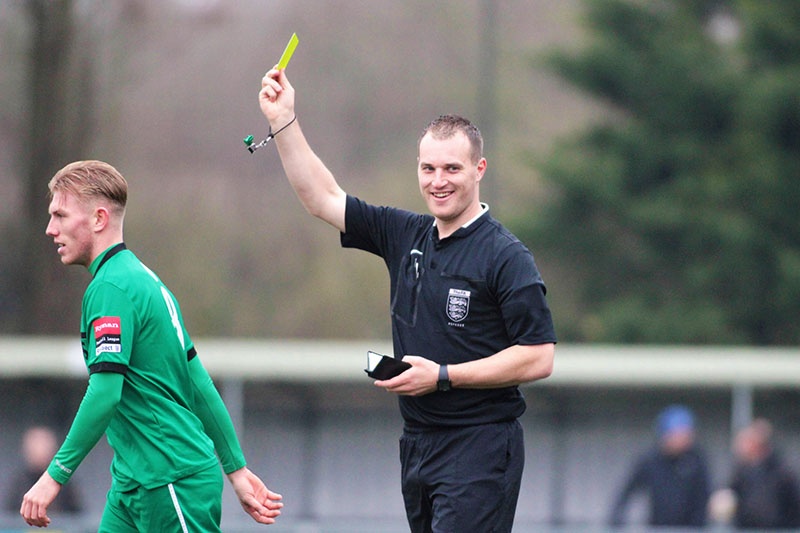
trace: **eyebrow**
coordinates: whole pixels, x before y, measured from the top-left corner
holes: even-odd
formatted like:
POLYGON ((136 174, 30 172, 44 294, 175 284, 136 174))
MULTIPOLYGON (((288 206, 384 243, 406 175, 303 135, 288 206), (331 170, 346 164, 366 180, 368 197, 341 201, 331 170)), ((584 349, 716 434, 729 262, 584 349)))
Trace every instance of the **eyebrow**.
MULTIPOLYGON (((458 167, 463 168, 466 166, 459 161, 450 161, 441 164, 440 166, 445 167, 458 167)), ((428 162, 420 159, 419 166, 436 166, 434 163, 428 162)))

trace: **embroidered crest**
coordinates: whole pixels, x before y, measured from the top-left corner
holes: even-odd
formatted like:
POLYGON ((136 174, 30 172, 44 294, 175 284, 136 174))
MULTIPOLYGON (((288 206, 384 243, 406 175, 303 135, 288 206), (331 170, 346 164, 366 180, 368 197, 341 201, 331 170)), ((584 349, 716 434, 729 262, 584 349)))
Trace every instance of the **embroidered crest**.
POLYGON ((470 295, 470 291, 451 288, 449 291, 447 303, 447 315, 449 319, 455 322, 462 322, 467 316, 469 311, 470 295))

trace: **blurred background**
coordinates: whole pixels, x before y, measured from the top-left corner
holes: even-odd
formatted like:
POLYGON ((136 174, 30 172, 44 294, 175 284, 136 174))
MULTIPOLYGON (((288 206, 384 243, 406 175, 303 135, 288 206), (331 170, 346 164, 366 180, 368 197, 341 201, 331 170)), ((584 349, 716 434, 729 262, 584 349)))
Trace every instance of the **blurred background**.
MULTIPOLYGON (((77 341, 80 300, 89 278, 81 268, 63 268, 47 236, 47 182, 59 168, 76 159, 102 159, 116 166, 131 184, 125 241, 175 292, 202 358, 205 344, 244 345, 281 367, 284 354, 339 345, 353 367, 320 368, 301 379, 276 377, 268 368, 248 373, 249 359, 232 357, 214 375, 240 421, 249 458, 290 502, 278 531, 356 531, 359 521, 405 531, 395 453, 401 424, 393 398, 376 395, 361 375, 363 347, 389 344, 388 277, 379 258, 339 248, 337 232, 305 214, 287 183, 273 145, 249 154, 241 138, 263 139, 268 129, 257 103, 260 78, 275 64, 293 31, 301 40, 287 72, 297 92, 297 116, 311 144, 347 191, 371 202, 424 211, 415 180, 416 138, 429 120, 442 113, 459 113, 474 120, 484 134, 489 168, 480 193, 495 214, 531 248, 543 274, 560 342, 553 381, 526 387, 529 456, 517 528, 603 527, 628 465, 652 440, 653 418, 665 405, 681 401, 695 409, 712 458, 715 486, 727 482, 732 433, 756 414, 774 420, 790 463, 800 457, 795 357, 800 355, 800 217, 800 2, 778 0, 584 0, 341 0, 3 0, 0 4, 0 343, 2 491, 19 459, 18 445, 25 427, 41 420, 64 433, 83 393, 86 375, 62 344, 77 341), (691 361, 716 346, 710 367, 724 369, 730 349, 744 360, 740 379, 714 379, 714 372, 680 383, 653 369, 639 381, 608 350, 645 365, 666 346, 691 379, 691 361), (571 346, 587 361, 606 362, 592 383, 569 363, 571 346), (55 348, 60 357, 43 365, 40 348, 55 348)), ((76 476, 89 503, 74 528, 93 529, 105 493, 109 452, 102 442, 76 476)), ((231 529, 243 527, 229 498, 225 513, 231 529)))

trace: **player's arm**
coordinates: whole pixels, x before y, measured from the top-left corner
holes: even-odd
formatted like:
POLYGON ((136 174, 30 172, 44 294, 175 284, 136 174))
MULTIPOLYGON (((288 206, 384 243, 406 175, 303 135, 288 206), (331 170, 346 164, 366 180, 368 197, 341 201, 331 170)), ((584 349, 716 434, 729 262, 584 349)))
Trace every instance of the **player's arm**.
POLYGON ((50 521, 46 510, 58 494, 62 485, 68 481, 81 462, 96 444, 107 428, 121 398, 124 377, 122 373, 110 372, 97 372, 90 375, 88 386, 70 429, 64 442, 51 462, 47 470, 37 482, 23 497, 20 513, 28 524, 39 527, 47 526, 50 521))
POLYGON ((194 356, 189 362, 189 371, 195 391, 194 409, 204 426, 206 432, 212 440, 223 468, 244 510, 258 523, 271 524, 280 513, 282 496, 269 490, 260 478, 247 468, 245 458, 236 434, 234 426, 226 407, 210 376, 198 358, 194 356))
POLYGON ((224 471, 227 474, 245 466, 246 461, 229 414, 223 401, 210 376, 198 358, 193 356, 189 363, 190 374, 195 391, 194 398, 194 411, 203 424, 206 433, 212 439, 224 471))
POLYGON ((298 121, 291 122, 295 117, 295 92, 288 80, 284 70, 272 69, 262 78, 262 88, 259 94, 259 101, 262 111, 269 122, 273 132, 291 123, 274 138, 287 178, 305 209, 311 214, 330 224, 343 233, 345 229, 345 215, 346 193, 338 184, 330 171, 313 151, 303 134, 298 121))

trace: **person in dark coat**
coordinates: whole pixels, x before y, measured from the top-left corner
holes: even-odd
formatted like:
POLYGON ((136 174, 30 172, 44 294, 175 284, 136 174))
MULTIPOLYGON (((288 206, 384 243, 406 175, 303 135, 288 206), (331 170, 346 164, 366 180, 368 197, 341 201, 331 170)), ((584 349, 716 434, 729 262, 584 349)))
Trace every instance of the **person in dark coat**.
POLYGON ((691 527, 702 527, 706 524, 707 506, 710 493, 710 477, 705 456, 696 443, 695 422, 693 414, 686 406, 673 405, 661 412, 657 419, 656 426, 658 441, 654 447, 646 452, 636 461, 613 506, 610 521, 612 526, 619 526, 625 523, 625 514, 631 497, 638 493, 644 493, 648 496, 649 510, 648 523, 653 526, 691 527))
POLYGON ((796 474, 786 465, 773 445, 773 430, 770 422, 763 418, 755 420, 738 432, 734 442, 734 450, 736 462, 730 487, 735 496, 734 526, 738 529, 787 529, 800 527, 800 490, 796 474))
MULTIPOLYGON (((24 494, 40 477, 49 464, 53 456, 58 449, 58 442, 56 434, 51 428, 44 426, 33 426, 26 429, 22 436, 20 450, 23 462, 11 481, 7 492, 4 506, 6 511, 19 513, 24 494)), ((51 510, 64 513, 81 513, 83 508, 75 483, 63 485, 59 498, 51 505, 51 510)))

